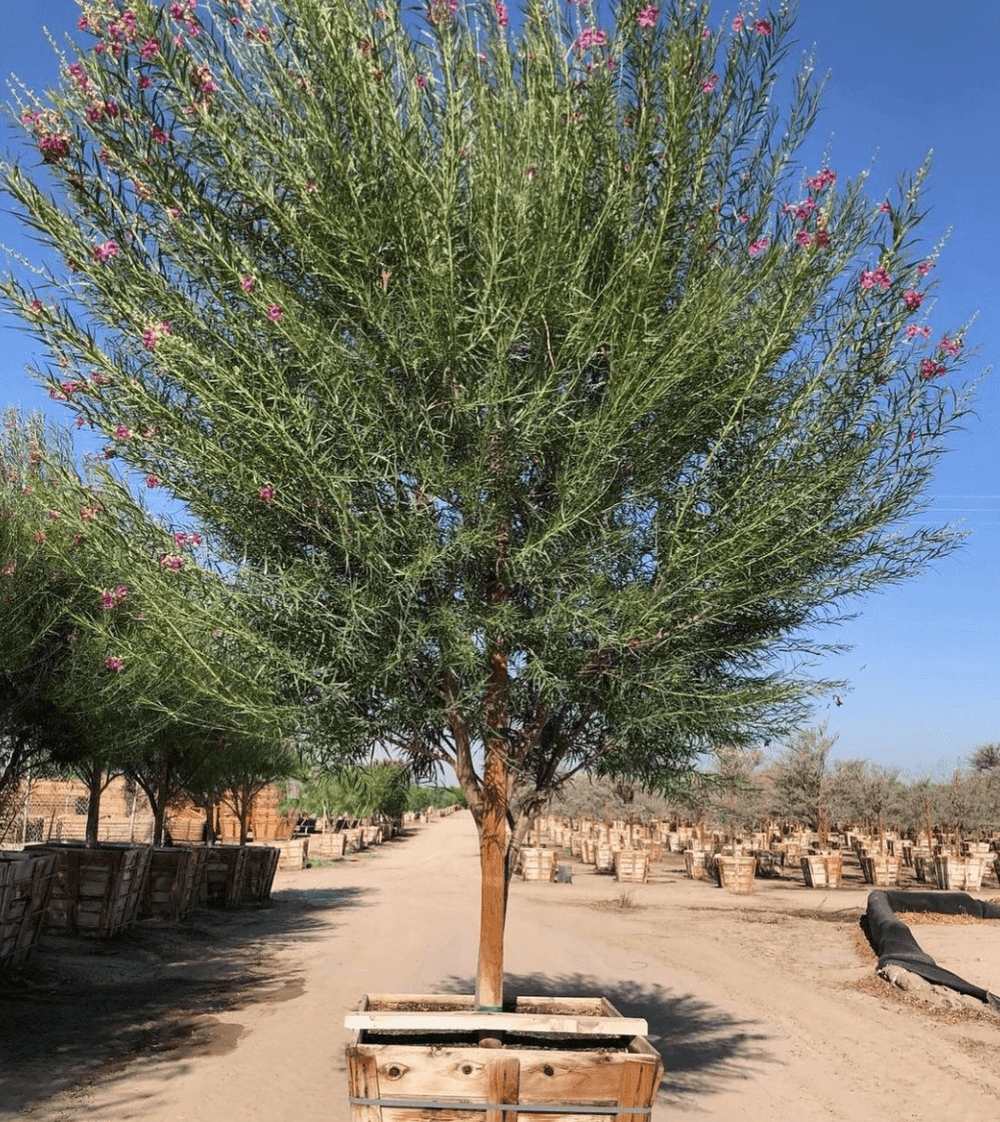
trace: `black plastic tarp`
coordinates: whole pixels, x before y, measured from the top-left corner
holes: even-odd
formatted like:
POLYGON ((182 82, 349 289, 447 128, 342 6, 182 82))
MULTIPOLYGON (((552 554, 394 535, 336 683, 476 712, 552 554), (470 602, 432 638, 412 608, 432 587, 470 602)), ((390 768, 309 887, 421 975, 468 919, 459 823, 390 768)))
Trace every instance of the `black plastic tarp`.
POLYGON ((987 991, 938 966, 933 958, 922 951, 907 925, 897 918, 896 911, 934 913, 953 915, 965 914, 984 919, 1000 919, 1000 906, 977 900, 965 893, 874 891, 869 894, 867 908, 868 930, 878 956, 879 969, 895 965, 918 975, 933 984, 946 986, 960 993, 970 995, 983 1002, 987 1002, 987 991))

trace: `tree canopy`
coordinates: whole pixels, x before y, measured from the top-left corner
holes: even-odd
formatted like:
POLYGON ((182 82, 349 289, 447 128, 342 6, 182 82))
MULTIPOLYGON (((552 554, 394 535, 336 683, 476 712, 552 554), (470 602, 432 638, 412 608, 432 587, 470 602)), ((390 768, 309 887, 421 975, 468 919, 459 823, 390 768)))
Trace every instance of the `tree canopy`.
POLYGON ((9 277, 3 293, 53 356, 39 377, 108 440, 108 454, 183 499, 238 584, 254 622, 291 661, 313 718, 342 749, 380 744, 415 761, 453 766, 478 822, 498 835, 510 794, 524 793, 519 824, 562 779, 583 767, 671 789, 713 745, 747 746, 795 726, 818 690, 800 663, 822 647, 817 628, 844 616, 859 595, 906 578, 957 543, 951 531, 913 520, 938 457, 965 406, 954 393, 964 331, 925 322, 935 251, 917 240, 925 168, 902 180, 894 198, 867 198, 863 180, 800 164, 797 153, 815 121, 820 89, 804 67, 783 113, 776 106, 793 23, 787 11, 713 30, 703 5, 615 5, 604 27, 588 7, 532 0, 514 17, 500 1, 432 0, 419 20, 387 0, 301 0, 123 5, 89 0, 80 23, 93 48, 64 57, 60 87, 42 98, 23 91, 17 111, 39 159, 3 163, 3 181, 24 222, 59 258, 39 275, 9 277))

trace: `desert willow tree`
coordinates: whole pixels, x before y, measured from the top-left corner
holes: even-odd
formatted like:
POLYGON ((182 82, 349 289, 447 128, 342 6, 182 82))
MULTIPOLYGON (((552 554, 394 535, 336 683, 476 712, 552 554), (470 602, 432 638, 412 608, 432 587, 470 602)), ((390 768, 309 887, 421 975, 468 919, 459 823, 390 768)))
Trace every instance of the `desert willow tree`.
POLYGON ((200 534, 169 530, 157 522, 100 463, 80 474, 68 431, 12 410, 4 416, 0 442, 0 803, 17 789, 24 770, 76 772, 89 788, 87 844, 97 844, 100 795, 113 775, 125 773, 136 780, 148 796, 155 819, 154 841, 160 842, 167 800, 187 785, 196 790, 226 783, 230 775, 283 775, 294 765, 281 734, 292 714, 281 703, 280 667, 234 610, 239 596, 214 570, 199 564, 200 534))
POLYGON ((59 261, 7 280, 6 298, 53 355, 39 376, 153 485, 169 486, 201 521, 218 556, 238 566, 272 638, 311 668, 311 715, 344 746, 377 744, 455 769, 480 831, 483 876, 478 1005, 500 1006, 507 881, 529 816, 564 778, 584 768, 669 789, 692 772, 701 748, 747 744, 793 726, 814 690, 793 654, 815 650, 815 630, 855 596, 905 577, 955 544, 949 532, 910 521, 961 405, 951 394, 963 338, 926 325, 919 310, 931 261, 914 241, 922 170, 889 201, 866 199, 863 184, 794 162, 816 114, 819 91, 800 73, 783 119, 771 108, 792 22, 786 12, 713 31, 695 4, 617 5, 602 27, 585 10, 537 0, 512 17, 504 3, 434 0, 414 25, 391 0, 301 0, 158 4, 85 3, 80 24, 94 47, 62 58, 62 85, 43 97, 19 91, 16 112, 38 157, 4 164, 5 183, 26 224, 59 261))

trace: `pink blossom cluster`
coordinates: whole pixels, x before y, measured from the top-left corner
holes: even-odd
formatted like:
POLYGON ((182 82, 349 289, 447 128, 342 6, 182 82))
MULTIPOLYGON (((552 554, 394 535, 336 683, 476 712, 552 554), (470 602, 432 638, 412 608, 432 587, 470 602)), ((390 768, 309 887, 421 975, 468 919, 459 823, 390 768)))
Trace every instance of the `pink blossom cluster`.
POLYGON ((117 426, 114 431, 115 438, 118 440, 127 441, 131 439, 133 435, 132 430, 126 425, 122 424, 117 426))
POLYGON ((922 335, 925 339, 930 337, 931 329, 927 324, 922 327, 915 323, 907 324, 905 331, 907 340, 915 339, 918 335, 922 335))
POLYGON ((193 70, 191 76, 191 81, 196 93, 196 100, 206 105, 210 102, 213 95, 218 91, 219 87, 207 65, 203 65, 193 70))
POLYGON ((179 549, 189 545, 192 546, 200 546, 203 540, 202 536, 198 533, 175 532, 173 536, 176 545, 179 549))
POLYGON ((748 250, 748 255, 752 257, 758 257, 769 245, 771 240, 767 237, 762 237, 750 243, 748 250))
POLYGON ((120 249, 118 243, 113 239, 109 239, 108 241, 95 245, 92 250, 93 256, 97 261, 102 263, 120 255, 120 249))
POLYGON ((270 504, 274 500, 275 492, 274 487, 269 484, 264 484, 259 488, 258 495, 260 501, 266 504, 270 504))
POLYGON ((427 17, 430 23, 435 26, 451 24, 458 9, 458 0, 430 0, 426 10, 427 17))
POLYGON ((930 358, 925 358, 921 360, 919 372, 922 379, 928 380, 936 376, 944 376, 947 371, 943 363, 937 362, 930 358))
POLYGON ((182 567, 184 562, 184 558, 177 554, 161 554, 158 559, 159 567, 164 570, 179 571, 182 567))
MULTIPOLYGON (((764 19, 758 19, 752 25, 754 31, 760 35, 767 35, 771 34, 772 26, 770 22, 764 19)), ((737 33, 741 32, 749 26, 748 22, 742 14, 738 14, 734 19, 732 23, 732 30, 737 33)))
POLYGON ((883 267, 879 267, 874 270, 867 270, 862 272, 861 276, 860 285, 862 289, 871 289, 875 287, 885 290, 889 288, 892 282, 892 278, 883 267))
POLYGON ((659 12, 658 6, 651 5, 646 8, 641 10, 637 13, 636 20, 638 27, 651 28, 655 25, 659 12))
POLYGON ((581 54, 595 46, 604 46, 607 42, 607 36, 605 30, 585 28, 581 32, 574 44, 574 45, 581 54))
POLYGON ((494 7, 497 18, 499 28, 507 28, 509 25, 509 12, 506 4, 496 0, 494 7))
POLYGON ((105 658, 104 663, 105 668, 115 672, 119 672, 123 670, 124 666, 123 660, 118 657, 109 655, 105 658))
POLYGON ((22 124, 31 128, 37 139, 44 162, 54 164, 59 163, 68 156, 70 148, 70 139, 67 133, 62 130, 62 121, 58 113, 53 110, 31 111, 26 110, 21 117, 22 124))
POLYGON ((828 168, 822 170, 815 176, 809 177, 805 180, 805 184, 810 190, 818 192, 833 184, 836 180, 836 172, 828 168))
POLYGON ((941 350, 953 357, 957 356, 964 346, 962 340, 952 340, 948 335, 944 335, 938 345, 941 350))
POLYGON ((710 94, 715 91, 719 76, 717 73, 713 73, 710 77, 702 81, 700 88, 702 93, 706 94, 710 94))
POLYGON ((142 337, 144 349, 152 351, 155 350, 157 345, 164 336, 171 334, 170 324, 164 320, 159 322, 150 324, 144 329, 142 337))
POLYGON ((922 303, 924 298, 924 294, 912 288, 905 291, 903 297, 905 305, 912 310, 918 309, 922 303))
POLYGON ((129 589, 125 586, 120 586, 114 589, 105 590, 100 593, 100 597, 103 610, 107 611, 119 608, 129 596, 129 589))

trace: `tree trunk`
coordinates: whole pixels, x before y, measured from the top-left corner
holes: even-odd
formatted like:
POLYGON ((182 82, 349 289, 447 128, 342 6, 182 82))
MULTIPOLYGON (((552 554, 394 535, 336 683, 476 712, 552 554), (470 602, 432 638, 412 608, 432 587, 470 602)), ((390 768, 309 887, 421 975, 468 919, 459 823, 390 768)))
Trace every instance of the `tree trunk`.
POLYGON ((477 1009, 498 1010, 503 1007, 503 945, 509 872, 507 846, 508 773, 508 746, 505 733, 506 723, 507 652, 498 645, 490 653, 490 684, 485 713, 487 730, 486 754, 482 787, 482 823, 480 833, 481 888, 480 940, 474 1005, 477 1009))
POLYGON ((101 797, 103 789, 102 783, 103 775, 103 768, 99 765, 95 765, 84 772, 83 779, 87 786, 89 795, 85 836, 85 844, 87 848, 95 848, 98 844, 98 839, 101 797))

